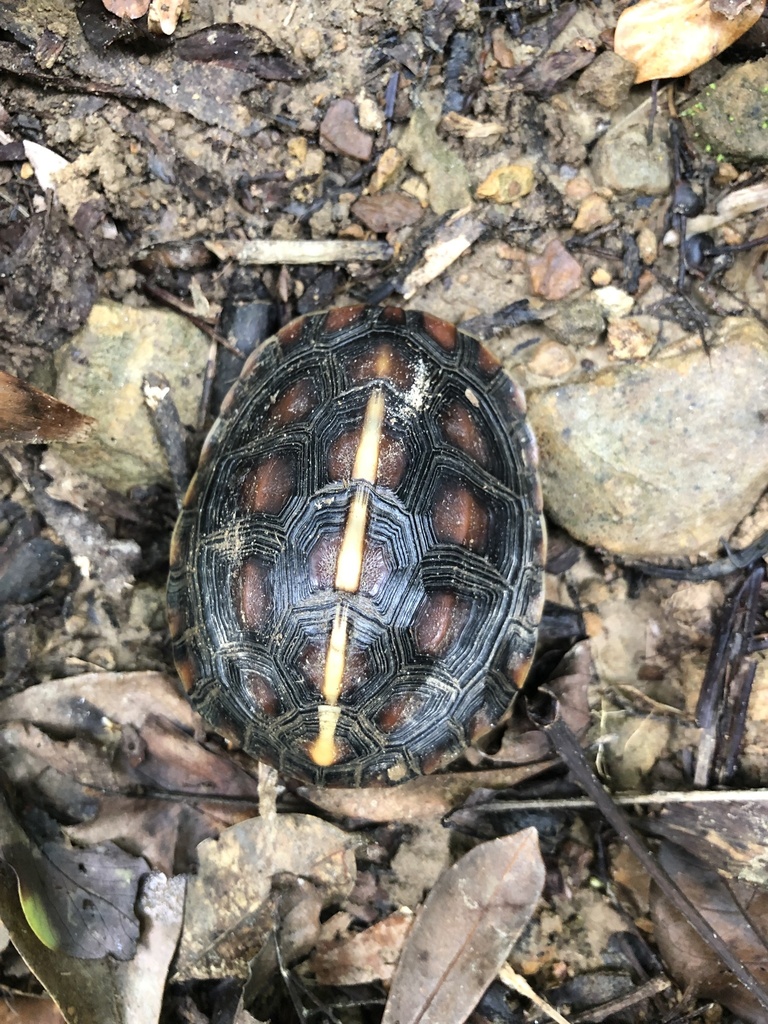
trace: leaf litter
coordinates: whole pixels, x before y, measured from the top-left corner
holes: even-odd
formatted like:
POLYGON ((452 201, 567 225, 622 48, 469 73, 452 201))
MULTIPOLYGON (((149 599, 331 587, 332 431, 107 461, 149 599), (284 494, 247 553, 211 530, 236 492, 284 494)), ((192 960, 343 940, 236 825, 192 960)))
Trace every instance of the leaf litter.
MULTIPOLYGON (((342 36, 318 7, 262 4, 248 25, 193 24, 167 48, 143 26, 107 18, 95 0, 51 19, 27 5, 0 4, 5 30, 0 56, 15 91, 1 96, 2 187, 21 204, 18 224, 4 219, 5 331, 13 341, 9 370, 25 377, 29 352, 54 348, 86 319, 97 290, 142 306, 135 274, 154 266, 146 294, 172 296, 181 308, 220 309, 233 263, 248 256, 269 293, 297 313, 337 300, 347 289, 391 287, 437 313, 481 324, 532 386, 605 358, 641 362, 648 353, 634 346, 586 344, 574 357, 571 332, 588 283, 610 287, 614 302, 585 319, 594 337, 607 325, 609 339, 622 338, 620 305, 659 297, 667 196, 618 199, 621 188, 593 182, 585 148, 627 110, 626 65, 610 50, 611 6, 508 3, 491 12, 449 0, 391 38, 352 15, 342 36), (645 231, 644 266, 616 242, 645 231), (529 316, 504 320, 519 295, 531 296, 529 316), (416 76, 424 105, 410 107, 409 76, 416 76), (522 167, 525 187, 506 188, 509 169, 522 167), (39 167, 27 170, 20 165, 20 137, 39 167), (385 66, 388 80, 378 95, 375 68, 385 66), (41 194, 54 187, 66 214, 41 194), (53 88, 49 110, 34 94, 53 88)), ((26 501, 30 514, 13 522, 23 551, 36 516, 67 545, 73 561, 40 578, 33 596, 1 608, 12 686, 36 684, 0 702, 0 764, 14 799, 18 873, 2 868, 2 913, 17 948, 71 1020, 155 1020, 164 1009, 186 1019, 235 1019, 240 983, 225 1015, 222 978, 235 974, 257 988, 282 985, 271 1020, 320 1010, 328 1020, 351 1010, 378 1020, 391 985, 389 1014, 464 1019, 479 1000, 478 1020, 490 1019, 496 972, 555 990, 563 1006, 603 1015, 621 1002, 633 1021, 664 1019, 674 1008, 661 972, 645 983, 635 960, 615 953, 628 938, 642 946, 645 934, 603 886, 603 825, 583 804, 558 812, 573 792, 543 741, 518 715, 452 772, 389 791, 313 791, 281 780, 270 798, 251 765, 203 731, 165 667, 160 626, 141 623, 146 639, 125 658, 124 638, 156 568, 136 524, 156 514, 167 532, 162 504, 78 484, 54 450, 39 465, 19 448, 6 457, 25 493, 8 483, 3 508, 26 501), (539 880, 534 853, 519 854, 516 891, 501 849, 527 835, 521 810, 496 812, 523 796, 543 810, 536 820, 550 871, 539 880), (579 988, 617 961, 631 992, 579 1002, 579 988), (496 916, 507 884, 519 901, 500 929, 496 916), (113 651, 146 672, 104 672, 113 651), (62 632, 104 635, 73 649, 62 632), (176 955, 186 880, 191 879, 180 955, 176 955), (498 887, 484 903, 471 888, 482 881, 498 887), (428 952, 429 976, 417 971, 419 950, 428 952), (86 961, 103 940, 111 956, 86 961), (424 920, 446 943, 429 945, 424 920), (90 928, 96 907, 103 931, 90 928)), ((548 597, 582 616, 587 637, 553 673, 572 641, 543 643, 539 675, 556 689, 573 731, 583 735, 608 780, 638 791, 686 786, 685 758, 696 743, 694 705, 723 587, 699 586, 686 609, 683 589, 652 582, 575 544, 575 559, 548 577, 548 597)), ((759 813, 705 811, 695 801, 650 820, 727 879, 764 885, 765 846, 759 813)), ((688 219, 690 231, 719 231, 737 246, 762 230, 761 176, 721 160, 695 179, 711 211, 688 219)), ((760 967, 760 899, 719 895, 719 923, 752 965, 760 967)), ((756 1011, 687 936, 678 943, 702 964, 689 997, 714 998, 751 1020, 756 1011)), ((666 12, 687 33, 663 71, 678 75, 696 59, 692 18, 705 4, 681 1, 666 12)), ((655 903, 659 947, 681 991, 690 979, 674 947, 678 925, 655 903)), ((758 664, 747 778, 765 781, 759 729, 762 671, 758 664)), ((760 306, 758 250, 738 258, 733 277, 760 306)), ((763 4, 713 2, 708 6, 730 33, 763 4)), ((674 352, 679 326, 646 316, 643 328, 674 352)), ((685 861, 680 879, 718 890, 695 862, 685 861)), ((649 18, 639 35, 658 24, 658 7, 642 2, 628 9, 649 18)), ((507 994, 494 1012, 509 1020, 520 1006, 507 994)), ((392 4, 398 27, 411 24, 406 5, 392 4)))

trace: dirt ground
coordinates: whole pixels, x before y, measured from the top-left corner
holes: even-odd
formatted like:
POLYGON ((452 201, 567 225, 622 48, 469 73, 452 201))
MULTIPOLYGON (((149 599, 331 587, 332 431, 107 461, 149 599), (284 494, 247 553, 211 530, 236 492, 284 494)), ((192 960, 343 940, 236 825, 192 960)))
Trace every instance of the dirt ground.
MULTIPOLYGON (((0 3, 0 368, 93 418, 86 426, 36 405, 22 422, 11 380, 0 379, 0 581, 0 1021, 475 1021, 562 1021, 768 1021, 765 813, 768 743, 765 551, 768 473, 768 65, 764 4, 722 4, 731 20, 755 9, 755 24, 720 54, 655 86, 613 48, 618 15, 629 4, 529 0, 191 1, 174 32, 153 32, 145 19, 110 15, 100 0, 0 3), (353 303, 400 305, 446 319, 485 342, 524 389, 539 450, 549 537, 545 609, 531 681, 555 695, 562 719, 654 858, 756 979, 734 978, 647 869, 620 821, 597 809, 565 739, 549 741, 522 710, 443 772, 389 789, 323 790, 278 777, 216 737, 186 703, 175 673, 165 614, 165 582, 179 487, 141 394, 146 374, 165 373, 185 431, 184 474, 247 352, 295 316, 353 303)), ((709 3, 674 0, 654 40, 709 3)))

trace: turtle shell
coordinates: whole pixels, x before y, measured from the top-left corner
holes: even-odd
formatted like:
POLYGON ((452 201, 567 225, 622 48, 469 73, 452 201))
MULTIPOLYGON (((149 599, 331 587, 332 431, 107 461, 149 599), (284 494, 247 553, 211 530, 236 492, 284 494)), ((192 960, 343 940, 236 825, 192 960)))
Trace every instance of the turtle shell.
POLYGON ((226 399, 206 442, 174 532, 168 590, 169 620, 177 669, 195 708, 218 731, 253 756, 311 784, 352 785, 399 782, 445 765, 506 714, 532 659, 542 604, 544 533, 535 441, 526 422, 523 395, 488 349, 452 325, 423 313, 352 305, 293 321, 253 353, 226 399))

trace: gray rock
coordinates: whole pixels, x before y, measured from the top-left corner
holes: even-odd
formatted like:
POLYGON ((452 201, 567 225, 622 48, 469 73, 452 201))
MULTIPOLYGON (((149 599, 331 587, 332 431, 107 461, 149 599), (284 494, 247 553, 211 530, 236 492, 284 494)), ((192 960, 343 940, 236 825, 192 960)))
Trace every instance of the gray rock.
POLYGON ((594 99, 597 104, 607 110, 615 110, 628 98, 637 70, 635 64, 621 57, 612 51, 607 50, 597 56, 595 60, 583 71, 576 87, 578 95, 594 99))
POLYGON ((669 152, 665 138, 660 137, 657 130, 650 145, 647 140, 645 123, 621 123, 607 132, 596 144, 592 158, 592 167, 596 182, 618 193, 642 195, 666 195, 671 187, 671 172, 669 152))
POLYGON ((459 157, 438 136, 435 126, 421 107, 416 107, 413 111, 410 121, 398 144, 398 149, 403 153, 414 170, 424 175, 429 187, 429 204, 433 211, 439 215, 471 205, 470 180, 469 173, 459 157))
POLYGON ((691 122, 693 140, 708 151, 741 164, 768 160, 768 56, 752 63, 739 65, 728 72, 718 81, 710 84, 698 94, 682 115, 691 122))
POLYGON ((697 555, 715 556, 721 538, 729 536, 768 485, 768 334, 757 322, 735 318, 726 322, 718 343, 709 354, 701 350, 608 369, 589 379, 558 387, 528 391, 529 414, 540 445, 542 477, 546 505, 551 515, 579 540, 625 557, 654 560, 697 555))
POLYGON ((153 309, 138 309, 107 303, 95 305, 84 328, 56 353, 57 397, 98 421, 87 441, 66 448, 66 458, 76 468, 99 479, 107 486, 122 492, 133 486, 169 481, 166 462, 143 401, 142 380, 149 370, 163 373, 169 379, 183 424, 195 424, 207 359, 208 339, 199 329, 175 313, 153 309))
POLYGON ((557 303, 555 314, 547 319, 546 326, 549 332, 563 344, 579 347, 593 345, 600 339, 605 330, 605 321, 602 309, 591 293, 588 295, 557 303))

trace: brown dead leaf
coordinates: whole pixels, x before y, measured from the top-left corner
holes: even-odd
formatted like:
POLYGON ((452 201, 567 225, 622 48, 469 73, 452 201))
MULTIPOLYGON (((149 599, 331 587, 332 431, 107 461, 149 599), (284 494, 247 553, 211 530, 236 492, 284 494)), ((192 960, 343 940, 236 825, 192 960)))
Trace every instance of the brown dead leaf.
MULTIPOLYGON (((764 980, 768 969, 768 893, 755 887, 743 885, 729 887, 718 875, 689 854, 666 842, 661 848, 659 858, 663 867, 726 943, 759 980, 764 980)), ((651 891, 651 912, 658 946, 671 974, 682 988, 691 988, 698 997, 712 999, 726 1006, 737 1016, 750 1024, 765 1024, 765 1011, 748 991, 739 984, 677 910, 653 887, 651 891)))
POLYGON ((83 731, 96 735, 110 728, 112 724, 124 725, 129 724, 140 730, 148 717, 169 719, 191 732, 201 728, 201 720, 185 699, 178 680, 160 672, 128 672, 124 673, 92 672, 73 677, 54 680, 31 687, 0 702, 0 723, 15 720, 31 722, 44 730, 64 730, 66 734, 83 731))
POLYGON ((410 822, 422 822, 426 819, 439 819, 467 798, 477 787, 502 788, 518 785, 549 767, 552 761, 518 767, 470 772, 457 772, 417 778, 392 789, 369 788, 365 789, 331 789, 300 787, 299 791, 306 800, 330 814, 340 817, 356 817, 377 822, 399 821, 410 822))
POLYGON ((250 819, 222 832, 218 839, 205 841, 199 848, 199 869, 189 886, 185 912, 184 929, 176 967, 176 978, 247 977, 249 963, 273 929, 279 897, 273 888, 274 876, 296 876, 314 883, 326 906, 348 895, 354 884, 356 870, 352 838, 333 825, 311 816, 287 814, 270 819, 250 819))
MULTIPOLYGON (((184 879, 180 877, 169 881, 157 874, 145 876, 135 909, 141 926, 141 936, 133 960, 121 961, 105 956, 91 960, 80 959, 59 949, 54 950, 42 942, 34 932, 20 902, 16 874, 0 860, 0 913, 14 945, 36 977, 59 1005, 68 1024, 101 1021, 119 1021, 123 1024, 154 1024, 158 1020, 168 967, 178 940, 183 908, 184 879)), ((0 834, 9 845, 21 846, 30 843, 3 803, 0 807, 0 834)))
POLYGON ((765 8, 766 0, 753 0, 749 6, 730 18, 713 10, 709 0, 641 0, 637 4, 624 10, 618 19, 614 39, 614 49, 617 54, 637 66, 636 83, 662 78, 680 77, 703 65, 726 49, 758 21, 765 8))
POLYGON ((18 441, 28 443, 43 443, 58 441, 80 442, 86 438, 95 422, 92 417, 83 415, 71 407, 10 374, 0 371, 0 441, 18 441))
POLYGON ((522 930, 528 922, 542 892, 545 873, 535 829, 527 829, 519 833, 482 844, 467 854, 440 877, 430 894, 405 944, 393 981, 381 1024, 463 1024, 497 974, 522 930))
POLYGON ((725 878, 737 878, 768 888, 768 820, 764 803, 751 803, 735 802, 671 804, 652 823, 653 832, 668 839, 719 872, 725 878))
POLYGON ((388 982, 392 977, 404 943, 413 923, 413 913, 407 907, 397 911, 361 932, 350 933, 318 948, 305 965, 306 970, 312 973, 319 984, 336 985, 348 985, 367 984, 376 981, 388 982))
POLYGON ((34 804, 41 804, 68 826, 67 834, 80 842, 115 841, 132 853, 146 857, 152 867, 170 874, 175 861, 180 828, 191 845, 254 813, 258 799, 258 782, 237 757, 203 747, 193 735, 200 721, 179 692, 175 681, 160 673, 100 673, 41 684, 0 702, 0 764, 15 788, 34 804))
POLYGON ((29 995, 11 992, 6 990, 0 1003, 0 1024, 63 1024, 64 1018, 52 1000, 45 996, 29 995))
MULTIPOLYGON (((589 641, 582 641, 570 649, 564 656, 547 682, 547 688, 557 699, 561 716, 574 734, 580 738, 585 735, 591 725, 591 713, 589 703, 589 686, 596 676, 589 641)), ((520 765, 540 761, 551 756, 551 745, 545 734, 519 718, 512 718, 503 735, 499 751, 494 755, 484 755, 485 759, 496 764, 520 765)))

